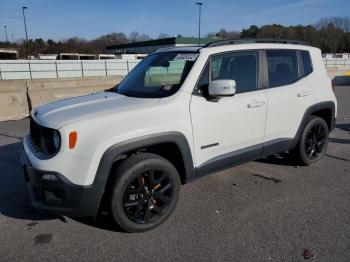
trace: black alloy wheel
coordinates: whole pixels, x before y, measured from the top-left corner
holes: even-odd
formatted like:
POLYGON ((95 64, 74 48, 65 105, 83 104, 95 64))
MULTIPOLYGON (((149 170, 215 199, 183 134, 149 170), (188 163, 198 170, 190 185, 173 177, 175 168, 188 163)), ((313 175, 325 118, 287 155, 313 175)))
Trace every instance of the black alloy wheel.
POLYGON ((296 159, 299 164, 308 166, 314 164, 320 160, 324 155, 327 149, 328 144, 329 132, 329 128, 327 124, 324 119, 316 116, 312 116, 309 120, 304 129, 302 133, 299 141, 296 147, 292 150, 292 154, 296 159))
POLYGON ((115 177, 114 186, 112 190, 111 201, 111 210, 115 221, 121 228, 128 232, 142 232, 156 227, 165 221, 175 209, 179 194, 180 186, 180 178, 176 168, 166 159, 158 155, 150 153, 138 153, 124 160, 112 175, 115 177))
POLYGON ((320 123, 316 123, 307 133, 305 141, 305 153, 307 157, 311 160, 313 160, 317 159, 322 155, 323 155, 327 144, 328 138, 328 130, 320 123))
POLYGON ((159 170, 152 169, 154 170, 149 170, 137 176, 127 187, 124 194, 123 200, 124 212, 129 219, 136 223, 142 224, 151 222, 157 219, 164 214, 169 207, 173 196, 173 185, 167 174, 159 170))

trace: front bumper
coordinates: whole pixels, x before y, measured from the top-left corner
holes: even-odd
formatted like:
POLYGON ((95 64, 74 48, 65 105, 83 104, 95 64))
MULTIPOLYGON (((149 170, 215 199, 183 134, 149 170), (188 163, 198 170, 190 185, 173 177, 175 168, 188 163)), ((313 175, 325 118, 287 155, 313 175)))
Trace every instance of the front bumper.
POLYGON ((103 185, 93 184, 90 186, 82 186, 73 184, 61 174, 55 172, 39 170, 33 167, 30 162, 25 153, 23 152, 21 157, 25 179, 32 203, 35 209, 47 211, 51 213, 68 216, 77 217, 93 216, 97 214, 102 197, 103 191, 103 185), (54 180, 46 180, 41 177, 45 174, 51 175, 57 178, 54 180))

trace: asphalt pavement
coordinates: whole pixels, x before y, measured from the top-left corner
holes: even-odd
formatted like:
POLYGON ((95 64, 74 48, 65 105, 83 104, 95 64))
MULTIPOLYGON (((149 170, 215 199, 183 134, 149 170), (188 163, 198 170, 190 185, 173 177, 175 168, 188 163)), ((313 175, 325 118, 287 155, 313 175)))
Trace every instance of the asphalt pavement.
POLYGON ((284 155, 277 156, 245 164, 201 179, 182 187, 179 201, 175 212, 163 225, 151 231, 138 234, 129 234, 120 231, 108 215, 101 215, 94 223, 89 219, 74 219, 66 217, 56 217, 32 209, 24 182, 19 156, 21 139, 28 131, 28 119, 0 123, 0 261, 171 261, 303 261, 307 259, 318 261, 350 261, 350 87, 336 87, 339 111, 336 128, 331 135, 327 154, 319 163, 311 167, 300 167, 292 165, 284 155))

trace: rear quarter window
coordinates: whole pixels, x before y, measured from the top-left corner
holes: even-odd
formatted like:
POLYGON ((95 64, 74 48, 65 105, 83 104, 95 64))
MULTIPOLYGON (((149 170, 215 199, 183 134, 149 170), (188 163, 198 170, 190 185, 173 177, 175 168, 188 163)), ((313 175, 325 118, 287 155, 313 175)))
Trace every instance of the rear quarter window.
POLYGON ((313 70, 312 63, 310 55, 308 51, 301 51, 302 63, 303 61, 303 67, 304 71, 303 76, 306 76, 310 74, 313 70))

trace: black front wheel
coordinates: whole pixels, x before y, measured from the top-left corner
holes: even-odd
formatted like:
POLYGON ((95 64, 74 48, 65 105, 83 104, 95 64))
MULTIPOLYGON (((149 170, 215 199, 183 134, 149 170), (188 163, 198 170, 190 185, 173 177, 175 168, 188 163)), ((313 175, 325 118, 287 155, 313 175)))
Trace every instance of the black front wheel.
POLYGON ((175 208, 179 195, 180 181, 178 173, 175 167, 167 160, 157 155, 148 153, 141 153, 130 157, 124 161, 117 169, 114 174, 116 178, 111 199, 111 209, 115 220, 120 227, 129 232, 140 232, 152 229, 165 221, 171 214, 175 208))
POLYGON ((324 119, 315 116, 311 117, 304 130, 302 134, 299 142, 293 153, 294 153, 301 164, 306 165, 310 165, 314 164, 320 160, 324 155, 328 146, 329 130, 328 126, 324 119))

